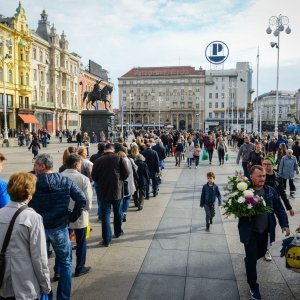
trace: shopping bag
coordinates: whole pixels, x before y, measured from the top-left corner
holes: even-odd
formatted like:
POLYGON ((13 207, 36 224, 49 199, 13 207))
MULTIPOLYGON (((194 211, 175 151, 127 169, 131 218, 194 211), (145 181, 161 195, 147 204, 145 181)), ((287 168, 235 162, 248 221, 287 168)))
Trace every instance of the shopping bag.
POLYGON ((228 153, 226 153, 225 158, 226 161, 228 161, 228 153))
POLYGON ((291 243, 287 246, 285 251, 286 267, 287 269, 295 271, 300 273, 300 233, 296 233, 295 237, 291 243))
POLYGON ((174 155, 176 151, 176 147, 172 147, 172 152, 174 155))
POLYGON ((88 225, 86 231, 86 239, 88 239, 90 237, 91 233, 91 226, 90 219, 88 219, 88 225))
POLYGON ((42 294, 40 300, 48 300, 49 298, 47 294, 42 294))
POLYGON ((208 158, 208 154, 206 149, 205 148, 202 154, 202 160, 207 160, 208 158))

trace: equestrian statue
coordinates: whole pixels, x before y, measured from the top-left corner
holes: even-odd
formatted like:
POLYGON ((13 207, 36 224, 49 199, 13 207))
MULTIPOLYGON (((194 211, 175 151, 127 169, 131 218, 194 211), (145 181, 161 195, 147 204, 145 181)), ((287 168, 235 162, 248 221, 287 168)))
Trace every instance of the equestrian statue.
POLYGON ((95 102, 97 101, 101 101, 104 102, 105 106, 105 109, 108 110, 106 103, 110 104, 109 105, 109 108, 111 108, 111 105, 110 100, 107 99, 111 94, 113 90, 113 87, 108 85, 106 85, 101 89, 99 85, 102 80, 98 81, 96 81, 96 83, 94 85, 93 91, 89 92, 84 92, 83 103, 87 97, 86 108, 88 111, 88 105, 91 101, 91 104, 94 108, 96 110, 95 102))

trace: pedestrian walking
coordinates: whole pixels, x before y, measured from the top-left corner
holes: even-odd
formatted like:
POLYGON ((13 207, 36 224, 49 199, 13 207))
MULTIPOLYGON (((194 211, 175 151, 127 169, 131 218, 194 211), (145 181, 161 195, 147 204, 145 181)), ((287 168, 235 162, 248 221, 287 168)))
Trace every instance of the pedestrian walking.
POLYGON ((219 166, 220 165, 224 164, 225 153, 227 152, 227 147, 223 138, 224 137, 220 137, 218 138, 217 149, 219 162, 219 166))
POLYGON ((195 168, 197 169, 199 165, 199 163, 201 152, 202 152, 200 146, 199 148, 199 144, 195 144, 194 148, 194 152, 193 154, 195 162, 195 168))
POLYGON ((39 149, 41 148, 39 142, 38 137, 36 134, 33 138, 33 139, 28 148, 28 150, 32 149, 33 158, 33 162, 38 154, 39 149))
POLYGON ((244 176, 248 178, 249 178, 249 173, 248 166, 250 153, 254 150, 254 144, 250 142, 250 137, 246 135, 244 139, 244 143, 240 146, 237 157, 236 162, 238 165, 241 157, 242 157, 242 167, 244 172, 244 176))
POLYGON ((215 174, 212 172, 208 172, 207 175, 207 183, 203 186, 201 196, 200 203, 200 207, 204 207, 206 216, 206 231, 209 231, 210 226, 213 222, 213 218, 215 215, 215 204, 217 197, 219 206, 222 204, 222 198, 220 193, 219 188, 215 183, 215 174))
POLYGON ((175 148, 175 163, 176 161, 175 166, 181 167, 180 166, 182 154, 184 150, 184 149, 183 145, 180 140, 177 143, 177 144, 175 148))
POLYGON ((194 155, 194 142, 193 144, 192 139, 193 138, 189 137, 185 147, 185 155, 187 159, 187 162, 188 168, 192 169, 191 168, 192 162, 194 155))
POLYGON ((210 135, 208 140, 206 141, 205 145, 205 149, 207 150, 209 158, 209 164, 213 163, 212 162, 213 153, 215 148, 216 147, 215 142, 212 135, 210 135))
POLYGON ((285 156, 282 157, 279 167, 278 172, 281 176, 283 180, 284 189, 286 189, 287 180, 289 180, 290 196, 293 197, 296 190, 296 188, 293 181, 295 174, 295 173, 299 174, 298 166, 296 157, 294 156, 293 155, 293 150, 289 149, 288 149, 285 156))

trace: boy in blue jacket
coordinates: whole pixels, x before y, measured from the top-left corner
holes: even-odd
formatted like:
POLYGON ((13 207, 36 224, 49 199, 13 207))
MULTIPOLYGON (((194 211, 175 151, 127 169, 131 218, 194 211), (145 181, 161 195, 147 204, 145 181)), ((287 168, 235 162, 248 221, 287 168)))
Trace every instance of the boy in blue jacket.
POLYGON ((203 186, 202 190, 200 203, 200 207, 204 207, 206 215, 206 231, 209 231, 210 224, 212 224, 212 220, 215 215, 215 206, 216 198, 218 198, 218 202, 219 206, 222 204, 222 200, 219 188, 214 182, 215 180, 215 174, 212 172, 208 172, 207 175, 207 183, 203 186))

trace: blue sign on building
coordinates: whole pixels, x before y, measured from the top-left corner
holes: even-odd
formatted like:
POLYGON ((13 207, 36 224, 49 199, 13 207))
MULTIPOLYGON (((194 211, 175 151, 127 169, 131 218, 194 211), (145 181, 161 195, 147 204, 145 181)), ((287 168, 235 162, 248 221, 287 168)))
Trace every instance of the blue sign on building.
POLYGON ((213 64, 221 64, 228 58, 229 54, 229 49, 227 45, 224 42, 220 41, 215 41, 213 42, 212 42, 206 47, 205 54, 208 61, 213 64))

